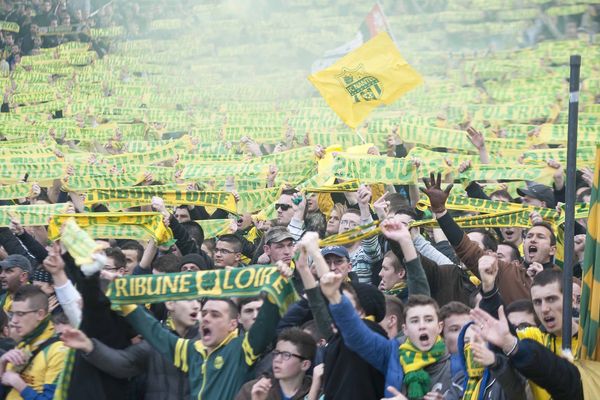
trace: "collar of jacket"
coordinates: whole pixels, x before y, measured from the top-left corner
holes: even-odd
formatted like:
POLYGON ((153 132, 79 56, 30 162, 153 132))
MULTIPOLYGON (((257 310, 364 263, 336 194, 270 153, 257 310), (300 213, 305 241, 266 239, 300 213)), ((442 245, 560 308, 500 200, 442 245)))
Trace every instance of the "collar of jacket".
POLYGON ((238 336, 238 329, 236 329, 230 333, 218 346, 209 353, 205 346, 203 344, 201 340, 201 339, 195 341, 194 346, 197 351, 205 358, 210 354, 215 352, 222 347, 226 346, 228 344, 234 339, 238 336))
MULTIPOLYGON (((551 269, 552 269, 556 267, 554 263, 551 261, 548 262, 543 264, 542 265, 544 270, 551 269)), ((523 265, 525 269, 528 269, 531 264, 531 262, 529 262, 523 261, 523 265)))

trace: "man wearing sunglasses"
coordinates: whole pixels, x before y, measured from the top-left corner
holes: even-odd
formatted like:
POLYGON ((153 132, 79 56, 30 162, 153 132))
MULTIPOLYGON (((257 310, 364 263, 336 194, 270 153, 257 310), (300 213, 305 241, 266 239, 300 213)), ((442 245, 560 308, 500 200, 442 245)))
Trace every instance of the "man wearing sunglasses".
POLYGON ((311 387, 311 378, 305 375, 311 365, 316 352, 316 343, 312 336, 298 328, 290 328, 283 331, 278 337, 276 347, 272 353, 273 357, 272 366, 273 378, 265 377, 250 381, 243 385, 234 400, 269 399, 288 399, 293 400, 304 399, 311 387))
POLYGON ((294 214, 293 204, 292 199, 293 195, 298 191, 293 189, 291 190, 284 190, 281 195, 276 204, 275 203, 275 207, 277 214, 277 225, 287 227, 291 220, 294 214))

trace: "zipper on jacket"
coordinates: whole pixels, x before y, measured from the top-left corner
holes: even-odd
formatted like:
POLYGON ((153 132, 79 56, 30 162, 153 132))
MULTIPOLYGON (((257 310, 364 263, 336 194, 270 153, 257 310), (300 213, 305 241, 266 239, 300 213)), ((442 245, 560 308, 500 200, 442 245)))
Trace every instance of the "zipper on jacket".
POLYGON ((202 398, 203 391, 206 383, 206 368, 208 361, 208 356, 207 358, 203 360, 203 364, 201 370, 202 377, 203 381, 202 385, 198 394, 198 400, 201 400, 202 398))

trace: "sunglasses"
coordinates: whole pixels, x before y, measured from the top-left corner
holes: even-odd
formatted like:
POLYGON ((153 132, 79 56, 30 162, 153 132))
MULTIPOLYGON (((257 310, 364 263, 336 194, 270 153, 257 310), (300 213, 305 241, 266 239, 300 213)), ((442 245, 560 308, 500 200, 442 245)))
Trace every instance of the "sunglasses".
POLYGON ((275 209, 281 209, 282 211, 286 211, 290 209, 292 206, 287 204, 277 203, 275 205, 275 209))

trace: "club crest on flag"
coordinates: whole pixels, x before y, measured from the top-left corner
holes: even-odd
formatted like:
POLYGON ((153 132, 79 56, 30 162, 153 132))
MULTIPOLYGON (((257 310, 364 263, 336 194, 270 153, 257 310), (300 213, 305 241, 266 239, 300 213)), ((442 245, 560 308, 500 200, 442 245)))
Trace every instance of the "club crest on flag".
POLYGON ((378 100, 381 98, 383 91, 383 85, 378 79, 364 72, 364 66, 361 64, 354 69, 348 68, 343 68, 341 73, 336 76, 345 89, 352 98, 354 103, 358 103, 362 101, 371 101, 378 100))

